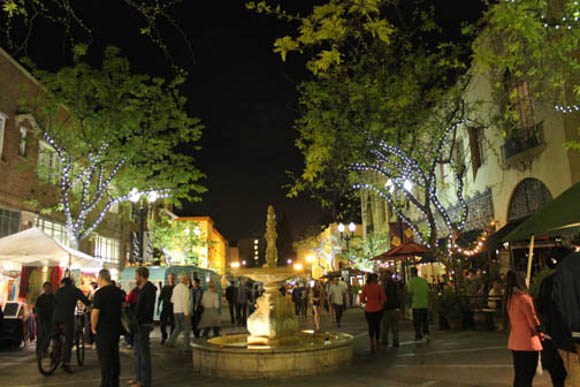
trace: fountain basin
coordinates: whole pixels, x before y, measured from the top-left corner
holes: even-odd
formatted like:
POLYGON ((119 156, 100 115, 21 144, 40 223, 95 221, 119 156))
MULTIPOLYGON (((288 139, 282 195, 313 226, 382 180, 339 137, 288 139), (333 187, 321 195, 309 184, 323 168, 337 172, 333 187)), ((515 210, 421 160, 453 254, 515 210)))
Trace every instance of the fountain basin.
POLYGON ((276 346, 259 346, 254 348, 247 344, 248 334, 238 334, 226 335, 211 339, 204 343, 193 344, 193 370, 203 374, 225 378, 246 379, 272 379, 317 374, 338 369, 351 363, 353 358, 353 336, 342 333, 308 333, 304 331, 288 336, 284 336, 276 346))

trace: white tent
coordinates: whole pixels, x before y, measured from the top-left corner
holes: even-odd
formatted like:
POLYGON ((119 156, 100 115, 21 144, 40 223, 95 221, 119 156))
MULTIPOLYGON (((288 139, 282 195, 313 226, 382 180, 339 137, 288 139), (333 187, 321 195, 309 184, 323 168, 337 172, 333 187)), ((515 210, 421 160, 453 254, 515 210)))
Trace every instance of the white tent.
POLYGON ((70 269, 91 269, 93 270, 102 268, 102 262, 98 259, 86 254, 63 245, 48 235, 38 228, 34 227, 2 238, 0 238, 0 264, 7 263, 11 265, 34 266, 55 266, 66 267, 70 269))

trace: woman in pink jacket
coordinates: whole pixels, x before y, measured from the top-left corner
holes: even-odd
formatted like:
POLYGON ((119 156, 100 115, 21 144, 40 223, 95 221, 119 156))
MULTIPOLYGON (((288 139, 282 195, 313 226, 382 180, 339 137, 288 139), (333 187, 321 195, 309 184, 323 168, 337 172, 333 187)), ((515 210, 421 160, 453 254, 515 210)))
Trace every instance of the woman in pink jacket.
POLYGON ((513 385, 515 387, 531 387, 536 371, 539 353, 542 349, 542 346, 538 328, 540 324, 536 314, 532 298, 528 293, 524 274, 520 272, 508 271, 506 278, 505 302, 506 308, 506 314, 509 318, 510 332, 508 344, 508 348, 512 351, 515 375, 513 385))
POLYGON ((373 353, 379 349, 380 343, 380 333, 381 321, 384 305, 386 301, 386 296, 383 288, 378 283, 378 278, 377 274, 372 273, 367 276, 366 286, 365 284, 360 295, 360 302, 365 305, 364 309, 369 331, 370 350, 373 353))

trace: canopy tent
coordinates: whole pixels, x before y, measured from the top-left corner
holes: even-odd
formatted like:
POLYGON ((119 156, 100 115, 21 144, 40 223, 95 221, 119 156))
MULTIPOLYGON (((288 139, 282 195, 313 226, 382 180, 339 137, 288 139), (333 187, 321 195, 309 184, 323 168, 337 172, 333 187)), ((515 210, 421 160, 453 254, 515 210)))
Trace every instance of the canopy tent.
POLYGON ((386 252, 375 257, 370 260, 379 260, 383 261, 388 260, 393 260, 399 258, 405 258, 415 256, 422 256, 430 251, 426 246, 418 244, 411 242, 406 242, 392 248, 386 252))
POLYGON ((63 245, 36 227, 28 229, 2 238, 0 238, 0 263, 7 263, 25 266, 56 266, 67 267, 70 269, 98 269, 102 268, 102 262, 98 259, 94 258, 89 255, 63 245))
POLYGON ((545 207, 522 223, 502 240, 510 242, 529 239, 533 233, 536 237, 551 236, 555 236, 563 234, 572 234, 580 232, 580 182, 578 182, 546 205, 545 207))

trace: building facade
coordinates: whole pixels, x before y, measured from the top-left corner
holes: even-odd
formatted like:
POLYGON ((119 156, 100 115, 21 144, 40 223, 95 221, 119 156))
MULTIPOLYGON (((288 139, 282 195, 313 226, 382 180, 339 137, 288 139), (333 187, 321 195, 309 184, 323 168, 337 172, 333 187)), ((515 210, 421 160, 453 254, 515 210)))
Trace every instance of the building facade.
MULTIPOLYGON (((33 116, 22 114, 21 103, 28 98, 37 97, 42 91, 42 85, 25 69, 0 47, 0 182, 0 237, 12 234, 31 227, 38 227, 61 243, 68 245, 69 241, 65 230, 63 214, 57 211, 47 212, 42 210, 56 206, 59 202, 59 182, 60 170, 59 159, 51 146, 39 138, 35 130, 36 123, 33 116)), ((95 233, 80 243, 80 250, 103 260, 105 266, 117 270, 122 268, 126 250, 126 227, 120 208, 116 207, 109 212, 95 233)))

